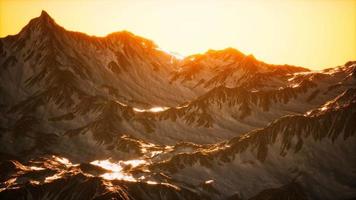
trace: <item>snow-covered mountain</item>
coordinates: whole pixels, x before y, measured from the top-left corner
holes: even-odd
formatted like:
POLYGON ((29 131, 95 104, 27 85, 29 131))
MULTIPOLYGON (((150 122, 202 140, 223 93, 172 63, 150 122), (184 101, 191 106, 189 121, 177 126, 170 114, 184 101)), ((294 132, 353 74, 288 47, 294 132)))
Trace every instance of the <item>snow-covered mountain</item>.
POLYGON ((349 62, 342 66, 319 71, 288 65, 271 65, 258 60, 252 55, 246 55, 234 49, 210 50, 203 54, 189 56, 182 59, 160 50, 152 41, 124 31, 110 34, 105 37, 97 37, 66 30, 57 24, 44 10, 39 17, 32 20, 18 34, 0 39, 0 162, 0 199, 11 199, 225 199, 351 199, 356 197, 355 157, 356 107, 356 62, 349 62))

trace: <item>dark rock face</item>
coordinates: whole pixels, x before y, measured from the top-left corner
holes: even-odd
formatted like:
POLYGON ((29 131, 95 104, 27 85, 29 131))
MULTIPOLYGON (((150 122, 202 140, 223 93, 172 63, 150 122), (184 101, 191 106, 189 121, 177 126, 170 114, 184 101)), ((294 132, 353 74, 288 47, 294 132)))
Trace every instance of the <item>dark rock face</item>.
POLYGON ((286 199, 295 200, 306 200, 308 199, 304 193, 302 189, 299 185, 295 183, 291 183, 291 184, 286 185, 279 188, 271 189, 264 190, 254 197, 250 198, 250 200, 264 200, 269 199, 282 200, 286 199))

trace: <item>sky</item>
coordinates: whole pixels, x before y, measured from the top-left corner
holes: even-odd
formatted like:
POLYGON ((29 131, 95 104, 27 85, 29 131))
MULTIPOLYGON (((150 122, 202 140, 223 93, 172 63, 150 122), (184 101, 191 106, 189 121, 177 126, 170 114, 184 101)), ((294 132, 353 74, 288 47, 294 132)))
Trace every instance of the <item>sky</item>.
POLYGON ((104 36, 112 32, 126 30, 154 41, 160 48, 186 56, 191 54, 202 53, 210 49, 223 49, 229 47, 235 48, 246 54, 252 54, 257 58, 265 62, 275 64, 289 64, 318 69, 337 66, 351 60, 356 60, 356 0, 96 0, 0 0, 0 37, 16 34, 33 18, 39 16, 42 10, 46 10, 57 23, 69 30, 84 32, 90 35, 104 36))

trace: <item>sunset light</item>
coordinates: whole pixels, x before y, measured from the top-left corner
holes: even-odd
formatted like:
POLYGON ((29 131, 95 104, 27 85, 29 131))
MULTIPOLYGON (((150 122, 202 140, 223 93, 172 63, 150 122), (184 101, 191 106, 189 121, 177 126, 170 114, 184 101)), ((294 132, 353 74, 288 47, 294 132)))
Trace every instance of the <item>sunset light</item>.
POLYGON ((356 175, 355 171, 356 151, 356 0, 45 0, 0 0, 0 199, 103 200, 189 200, 193 199, 212 200, 234 199, 245 200, 280 199, 307 200, 337 200, 356 199, 356 175))
POLYGON ((209 49, 223 49, 229 47, 233 47, 247 54, 253 54, 259 59, 276 64, 291 64, 318 69, 340 65, 351 59, 356 59, 356 0, 317 0, 313 1, 305 0, 240 1, 228 0, 148 0, 104 0, 100 1, 88 0, 59 1, 37 0, 0 0, 0 36, 3 37, 9 34, 16 34, 30 19, 38 16, 41 10, 45 10, 55 19, 57 23, 69 30, 84 32, 91 35, 103 36, 116 31, 127 30, 136 34, 153 40, 159 47, 181 55, 187 55, 204 52, 209 49))

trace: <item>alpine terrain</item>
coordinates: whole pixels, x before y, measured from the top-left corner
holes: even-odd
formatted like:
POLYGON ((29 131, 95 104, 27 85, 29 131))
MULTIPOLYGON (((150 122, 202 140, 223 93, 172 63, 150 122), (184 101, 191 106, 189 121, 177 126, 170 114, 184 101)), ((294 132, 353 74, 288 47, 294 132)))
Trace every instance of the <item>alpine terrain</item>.
POLYGON ((318 71, 290 65, 275 65, 262 62, 252 55, 246 55, 236 49, 210 50, 204 53, 181 58, 162 50, 152 41, 125 31, 112 33, 104 37, 97 37, 66 30, 56 22, 43 10, 40 16, 31 20, 18 34, 0 38, 0 199, 162 199, 166 200, 181 199, 266 200, 270 199, 311 200, 347 200, 356 199, 356 61, 350 61, 341 66, 318 71))

